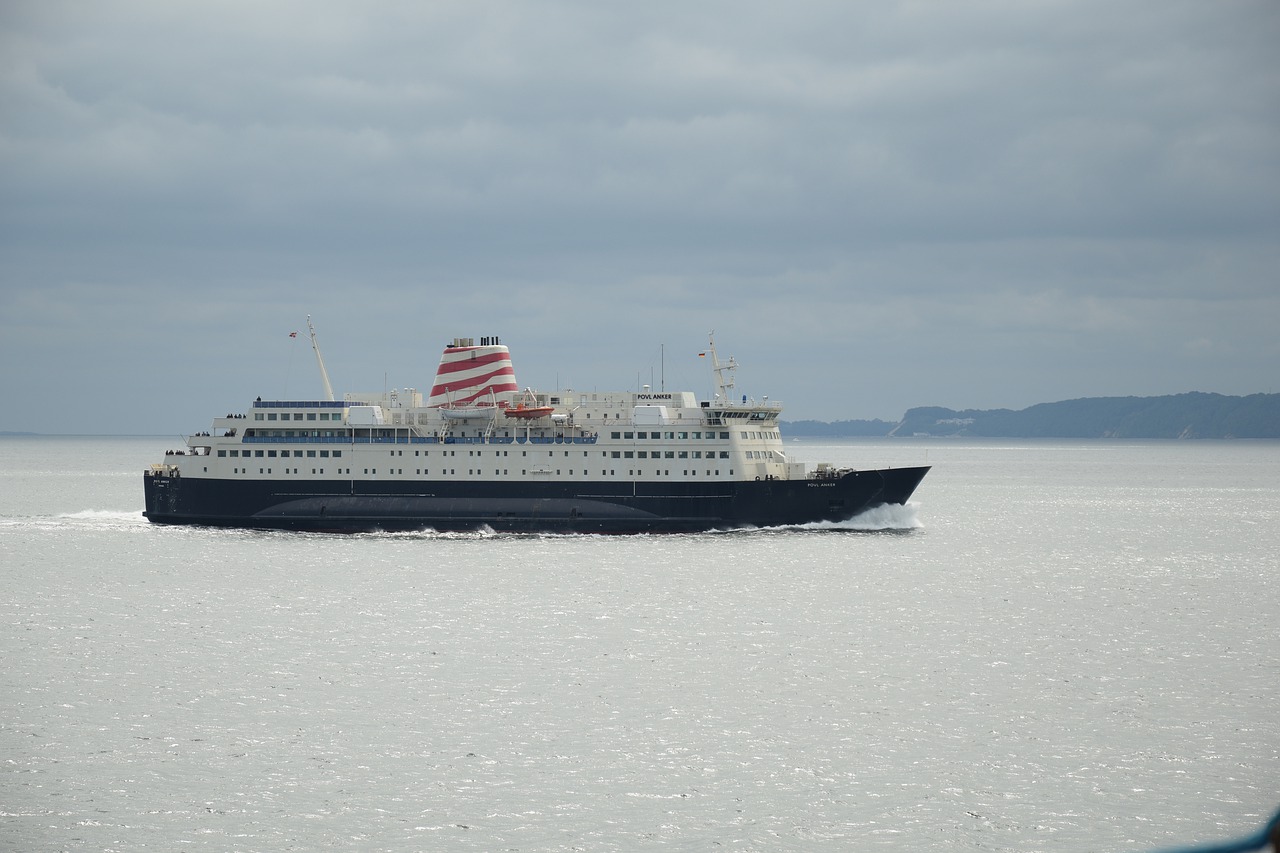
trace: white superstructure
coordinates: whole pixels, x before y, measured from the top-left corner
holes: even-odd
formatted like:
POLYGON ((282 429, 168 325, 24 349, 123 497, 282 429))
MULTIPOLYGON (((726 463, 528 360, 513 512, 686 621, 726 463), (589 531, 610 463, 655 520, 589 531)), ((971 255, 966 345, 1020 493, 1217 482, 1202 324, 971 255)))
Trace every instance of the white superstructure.
POLYGON ((248 412, 215 419, 211 431, 188 437, 186 448, 165 457, 165 472, 187 477, 221 479, 467 481, 728 481, 806 478, 806 467, 787 458, 779 432, 780 402, 731 398, 733 361, 719 363, 713 341, 708 351, 718 384, 714 398, 705 402, 689 391, 580 392, 571 389, 549 392, 518 388, 508 349, 495 338, 456 339, 445 348, 429 396, 413 389, 347 394, 340 400, 296 401, 254 401, 248 412))

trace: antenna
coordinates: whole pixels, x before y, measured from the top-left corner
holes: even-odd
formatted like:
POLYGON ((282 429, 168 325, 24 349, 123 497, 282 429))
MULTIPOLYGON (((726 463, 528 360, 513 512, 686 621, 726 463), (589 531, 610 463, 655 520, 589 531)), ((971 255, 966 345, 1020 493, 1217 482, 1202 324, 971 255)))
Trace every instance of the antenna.
POLYGON ((714 329, 709 334, 709 350, 712 361, 712 368, 716 378, 716 401, 725 404, 731 403, 729 392, 734 386, 733 372, 738 368, 735 359, 731 356, 726 364, 721 364, 717 355, 714 342, 714 329), (729 377, 724 376, 727 370, 729 377))
POLYGON ((310 315, 307 315, 307 322, 311 343, 316 356, 327 401, 334 401, 334 395, 318 344, 315 330, 312 324, 310 315))

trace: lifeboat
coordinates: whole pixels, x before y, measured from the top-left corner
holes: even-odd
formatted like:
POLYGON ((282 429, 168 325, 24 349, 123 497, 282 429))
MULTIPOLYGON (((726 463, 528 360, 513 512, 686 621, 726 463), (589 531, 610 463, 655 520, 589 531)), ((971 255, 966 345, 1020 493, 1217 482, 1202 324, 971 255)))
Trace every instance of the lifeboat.
POLYGON ((468 407, 441 407, 440 410, 443 417, 453 420, 484 419, 491 419, 495 417, 497 409, 489 405, 468 407))
POLYGON ((553 411, 553 407, 549 406, 529 406, 523 403, 516 403, 505 408, 504 413, 507 417, 523 419, 534 419, 549 416, 553 411))

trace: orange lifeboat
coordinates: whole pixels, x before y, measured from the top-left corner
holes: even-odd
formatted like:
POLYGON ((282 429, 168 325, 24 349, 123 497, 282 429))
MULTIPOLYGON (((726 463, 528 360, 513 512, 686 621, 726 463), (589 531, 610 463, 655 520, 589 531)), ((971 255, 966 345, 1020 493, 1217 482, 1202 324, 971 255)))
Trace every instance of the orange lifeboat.
POLYGON ((516 403, 505 408, 504 413, 507 417, 525 419, 534 419, 549 416, 553 411, 553 407, 549 406, 528 406, 523 403, 516 403))

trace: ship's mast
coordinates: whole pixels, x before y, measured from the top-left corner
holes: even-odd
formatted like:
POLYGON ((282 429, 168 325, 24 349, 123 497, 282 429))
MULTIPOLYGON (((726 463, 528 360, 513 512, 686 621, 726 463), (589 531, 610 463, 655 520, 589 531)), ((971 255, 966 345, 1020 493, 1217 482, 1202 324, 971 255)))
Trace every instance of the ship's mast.
POLYGON ((729 392, 734 386, 733 372, 738 368, 735 359, 731 356, 728 362, 723 364, 719 361, 714 344, 714 330, 709 333, 709 351, 712 361, 712 368, 716 378, 716 401, 723 404, 732 403, 729 392))
POLYGON ((307 322, 311 343, 316 356, 327 400, 334 401, 334 395, 318 344, 315 331, 311 321, 310 315, 307 315, 307 322))

